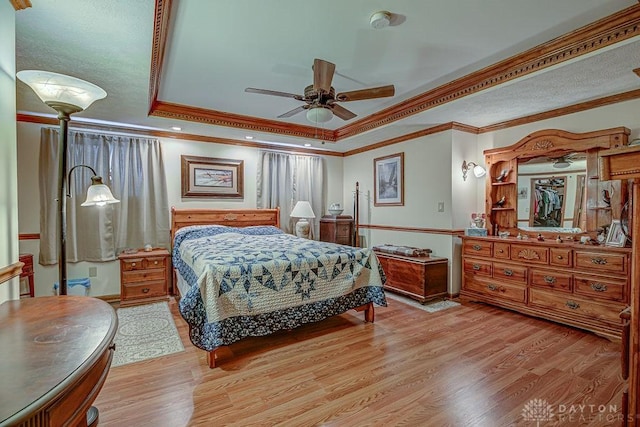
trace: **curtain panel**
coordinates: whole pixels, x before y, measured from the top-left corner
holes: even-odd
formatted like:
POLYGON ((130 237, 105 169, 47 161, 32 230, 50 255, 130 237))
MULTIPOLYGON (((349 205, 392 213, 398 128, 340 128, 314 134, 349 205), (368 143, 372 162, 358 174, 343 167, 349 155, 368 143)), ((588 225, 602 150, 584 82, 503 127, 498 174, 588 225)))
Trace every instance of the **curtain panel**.
POLYGON ((263 151, 261 155, 261 160, 258 165, 257 178, 257 207, 262 208, 271 208, 280 207, 280 218, 281 228, 288 233, 294 233, 296 218, 291 218, 290 214, 297 201, 309 201, 311 205, 316 218, 310 220, 312 238, 317 240, 319 236, 319 219, 322 215, 325 204, 324 185, 324 159, 316 156, 295 155, 277 152, 263 151))
MULTIPOLYGON (((67 162, 69 170, 78 164, 92 167, 120 202, 102 207, 81 207, 91 182, 91 171, 85 167, 73 170, 68 188, 72 197, 67 197, 67 258, 68 262, 89 261, 96 262, 114 260, 124 248, 140 248, 147 244, 157 247, 169 247, 169 211, 166 181, 160 140, 127 136, 98 134, 74 131, 69 131, 67 162)), ((41 142, 39 162, 40 201, 41 205, 40 228, 40 263, 45 265, 57 263, 58 230, 57 225, 58 147, 58 129, 44 127, 41 131, 41 142)))

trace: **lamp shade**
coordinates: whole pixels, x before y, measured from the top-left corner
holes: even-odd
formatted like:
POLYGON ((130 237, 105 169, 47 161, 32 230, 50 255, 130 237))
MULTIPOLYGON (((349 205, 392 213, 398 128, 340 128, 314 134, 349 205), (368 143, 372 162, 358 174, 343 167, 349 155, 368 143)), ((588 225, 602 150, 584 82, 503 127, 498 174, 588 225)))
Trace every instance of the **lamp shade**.
POLYGON ((313 123, 322 123, 327 122, 331 120, 333 116, 333 112, 328 108, 319 106, 320 107, 313 107, 307 110, 306 116, 309 121, 313 123))
POLYGON ((101 88, 93 84, 77 78, 56 73, 44 71, 30 70, 23 70, 16 74, 17 78, 30 86, 42 101, 47 104, 53 103, 57 104, 61 103, 75 106, 83 110, 90 106, 95 101, 106 97, 107 93, 101 88))
POLYGON ((564 159, 560 159, 553 164, 553 167, 556 168, 566 168, 570 166, 570 164, 567 160, 563 158, 564 159))
POLYGON ((298 201, 295 206, 291 213, 290 217, 305 218, 315 218, 315 215, 309 202, 307 201, 298 201))
POLYGON ((483 167, 479 165, 475 165, 473 169, 473 172, 476 178, 478 178, 482 177, 486 175, 486 169, 483 167))
POLYGON ((115 199, 110 190, 109 187, 102 182, 102 178, 99 176, 95 176, 91 178, 92 180, 92 185, 88 188, 86 201, 81 204, 81 206, 103 206, 107 204, 119 203, 119 200, 115 199))

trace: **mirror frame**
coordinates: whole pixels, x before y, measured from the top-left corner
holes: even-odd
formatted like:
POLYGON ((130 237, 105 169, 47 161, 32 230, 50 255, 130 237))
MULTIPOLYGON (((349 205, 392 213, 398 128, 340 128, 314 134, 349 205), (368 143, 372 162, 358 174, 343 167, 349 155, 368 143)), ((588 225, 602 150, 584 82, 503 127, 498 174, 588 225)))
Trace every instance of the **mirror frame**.
MULTIPOLYGON (((598 164, 599 152, 628 145, 630 130, 624 126, 585 133, 576 133, 555 129, 540 130, 529 135, 512 145, 483 151, 487 170, 485 194, 486 198, 485 206, 488 234, 495 236, 502 231, 507 231, 514 236, 520 233, 530 235, 533 231, 519 229, 517 222, 517 193, 518 161, 540 157, 558 157, 573 152, 585 152, 587 157, 586 178, 587 204, 594 204, 587 212, 586 230, 576 235, 586 234, 596 237, 599 211, 597 206, 599 187, 598 164), (506 169, 507 177, 499 180, 495 179, 503 174, 506 169)), ((569 234, 557 232, 539 232, 545 237, 569 234)))

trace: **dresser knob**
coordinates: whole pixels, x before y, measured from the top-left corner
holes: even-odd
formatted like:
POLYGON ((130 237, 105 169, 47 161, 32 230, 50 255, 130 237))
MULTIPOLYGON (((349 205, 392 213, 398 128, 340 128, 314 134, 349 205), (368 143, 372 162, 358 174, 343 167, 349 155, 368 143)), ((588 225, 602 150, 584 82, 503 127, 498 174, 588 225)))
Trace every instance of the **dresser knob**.
POLYGON ((591 286, 592 289, 597 292, 606 292, 607 290, 607 285, 602 283, 592 283, 591 286))
POLYGON ((158 263, 157 259, 154 263, 156 266, 158 263))
POLYGON ((509 269, 505 269, 504 272, 505 276, 513 276, 513 271, 509 269))
POLYGON ((132 262, 131 266, 132 264, 132 266, 136 266, 136 262, 132 262))
POLYGON ((557 257, 555 257, 559 260, 562 260, 563 258, 563 256, 561 255, 557 255, 557 257))
POLYGON ((505 250, 501 249, 497 252, 502 253, 504 253, 504 251, 505 250))
POLYGON ((473 270, 475 271, 479 271, 481 268, 481 266, 477 264, 474 264, 472 267, 473 270))
POLYGON ((544 281, 548 284, 554 284, 556 282, 556 278, 552 276, 544 276, 544 281))
POLYGON ((605 265, 607 264, 607 260, 603 258, 597 257, 591 259, 592 263, 598 265, 605 265))
POLYGON ((478 244, 474 245, 473 246, 472 248, 477 251, 479 251, 483 248, 482 247, 481 245, 476 245, 478 244))
POLYGON ((146 294, 147 293, 151 290, 148 288, 144 288, 143 287, 142 292, 146 294))

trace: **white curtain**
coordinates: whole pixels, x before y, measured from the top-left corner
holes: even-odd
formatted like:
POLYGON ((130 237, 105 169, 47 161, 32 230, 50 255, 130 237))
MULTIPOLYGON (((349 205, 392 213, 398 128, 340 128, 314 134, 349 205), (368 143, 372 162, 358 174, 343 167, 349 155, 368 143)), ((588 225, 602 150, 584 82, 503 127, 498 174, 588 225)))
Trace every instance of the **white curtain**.
MULTIPOLYGON (((71 195, 67 200, 67 258, 68 262, 87 261, 112 261, 125 248, 140 248, 147 244, 157 247, 169 247, 169 212, 165 175, 160 142, 154 139, 115 135, 107 135, 70 131, 67 155, 68 170, 77 165, 86 165, 92 167, 121 203, 101 207, 81 207, 91 182, 92 173, 89 169, 81 167, 75 169, 68 184, 71 195)), ((55 264, 57 260, 57 218, 58 158, 58 129, 44 127, 41 132, 40 163, 39 171, 41 212, 40 231, 40 264, 55 264)))
POLYGON ((315 156, 295 155, 277 152, 263 151, 258 167, 257 178, 257 206, 261 208, 271 208, 280 207, 280 218, 281 228, 290 234, 294 228, 296 219, 291 219, 290 214, 297 201, 309 201, 317 218, 310 220, 312 233, 312 238, 317 240, 319 236, 319 220, 325 204, 323 186, 324 188, 324 166, 322 157, 315 156))

